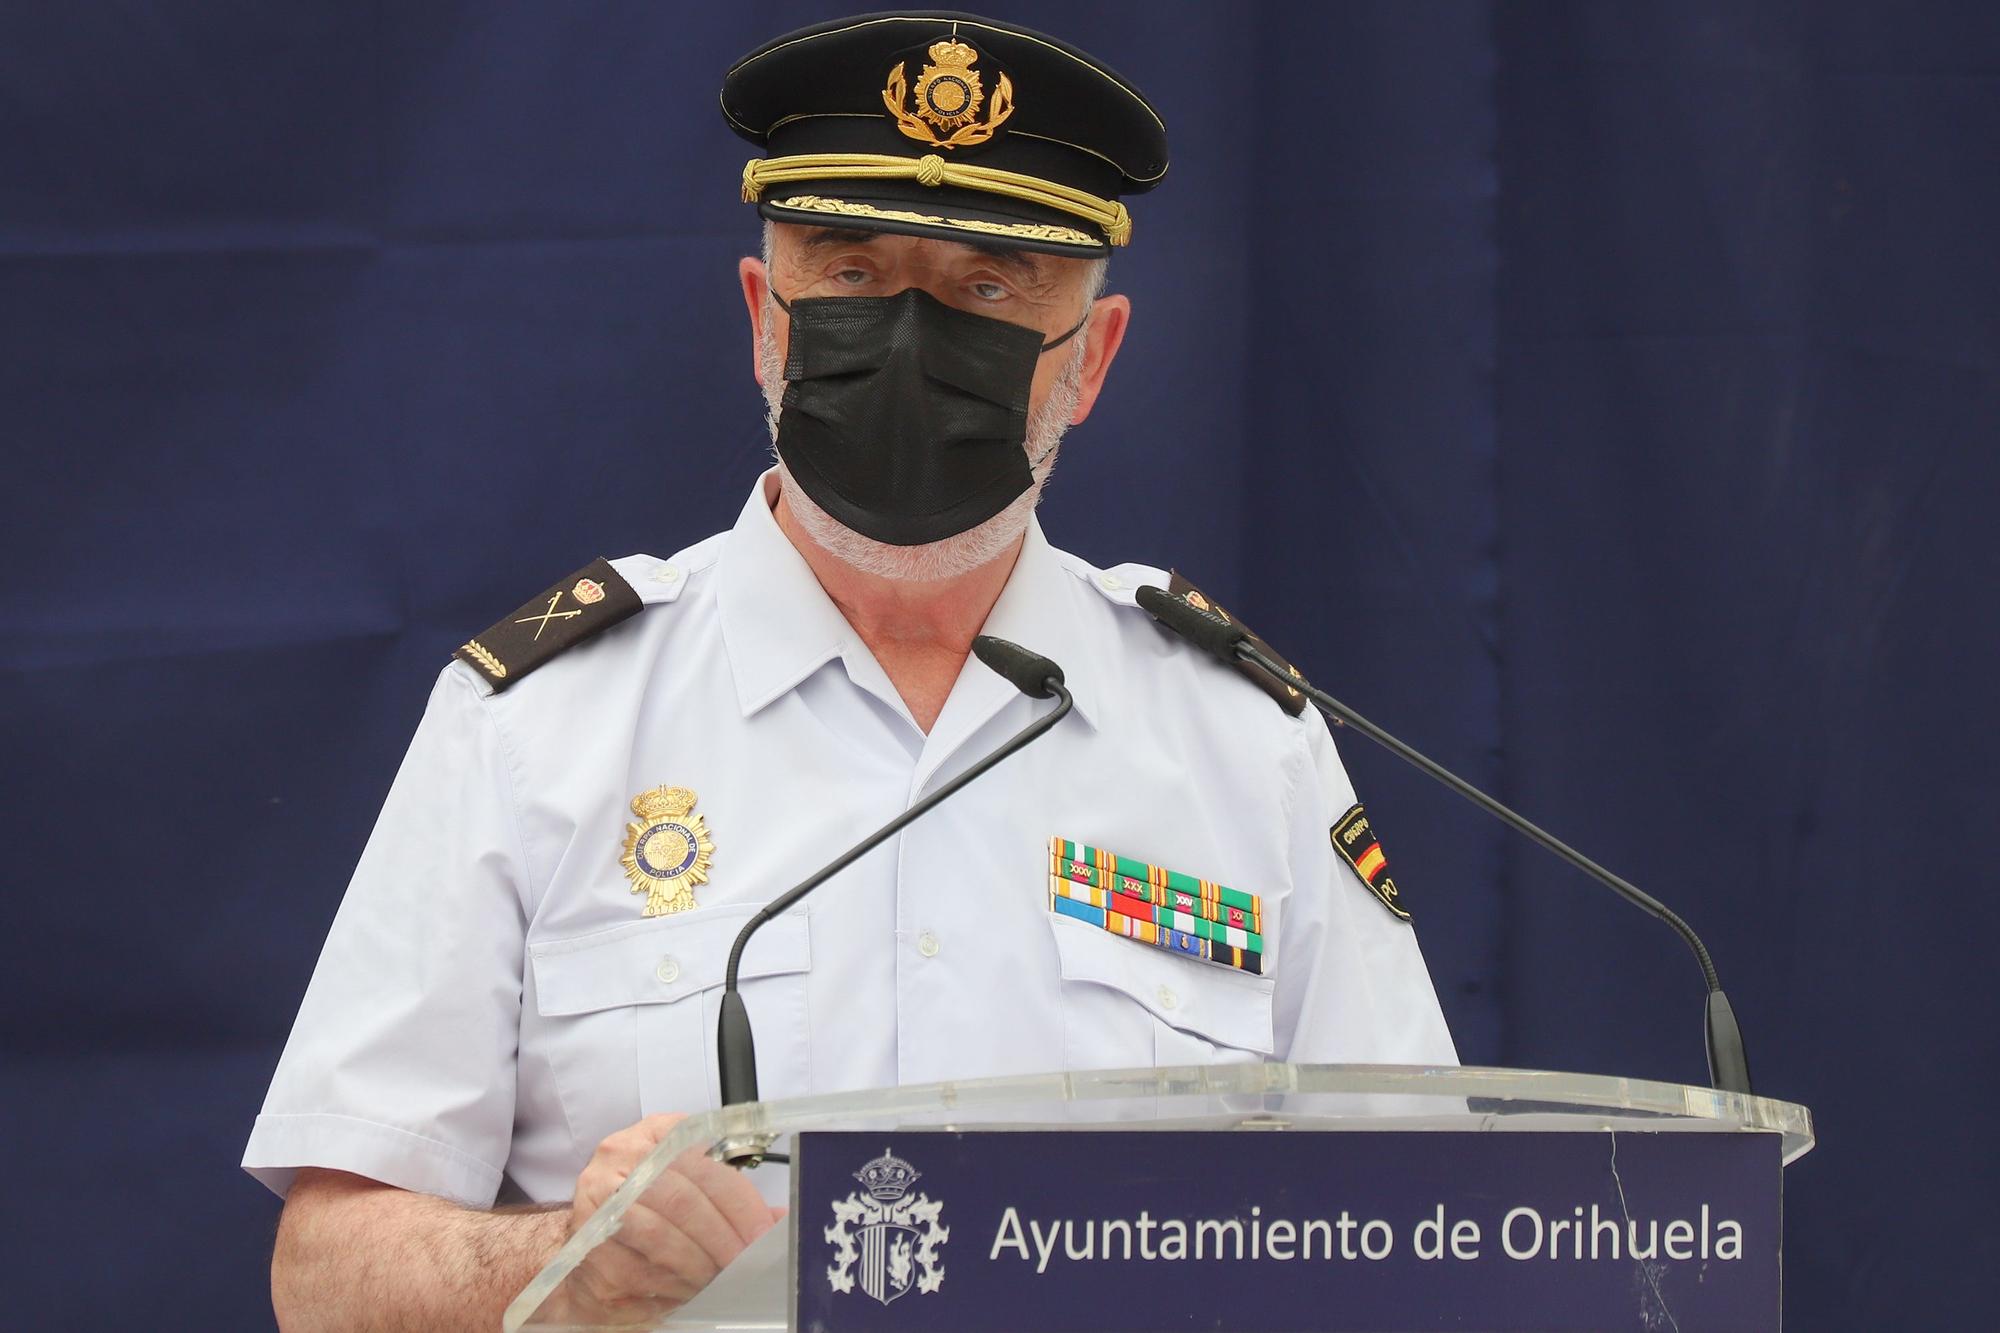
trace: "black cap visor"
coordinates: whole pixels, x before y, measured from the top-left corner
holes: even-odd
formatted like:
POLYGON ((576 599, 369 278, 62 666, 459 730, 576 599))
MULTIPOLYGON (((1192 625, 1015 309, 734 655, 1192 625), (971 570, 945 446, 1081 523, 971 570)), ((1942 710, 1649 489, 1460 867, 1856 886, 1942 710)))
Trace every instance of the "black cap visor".
POLYGON ((1109 254, 1110 247, 1101 228, 1084 219, 1061 211, 968 188, 924 186, 921 182, 828 180, 794 182, 767 187, 759 203, 759 214, 767 220, 808 226, 922 236, 986 248, 1020 249, 1074 258, 1096 259, 1109 254))

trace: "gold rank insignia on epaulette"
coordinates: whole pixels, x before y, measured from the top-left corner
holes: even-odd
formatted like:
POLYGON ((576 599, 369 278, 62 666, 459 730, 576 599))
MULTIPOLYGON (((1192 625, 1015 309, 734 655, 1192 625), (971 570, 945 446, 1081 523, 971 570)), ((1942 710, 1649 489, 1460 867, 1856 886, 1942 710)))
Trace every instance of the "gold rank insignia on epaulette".
POLYGON ((1346 861, 1383 906, 1401 921, 1412 921, 1411 913, 1403 906, 1398 887, 1388 873, 1386 858, 1379 840, 1362 805, 1356 804, 1330 829, 1332 848, 1346 861))
MULTIPOLYGON (((1177 571, 1170 571, 1169 593, 1182 599, 1199 610, 1207 611, 1237 625, 1255 648, 1295 676, 1299 674, 1296 668, 1246 625, 1204 594, 1177 571)), ((1237 662, 1237 670, 1271 697, 1291 715, 1298 716, 1306 709, 1307 701, 1303 693, 1294 687, 1280 684, 1259 667, 1247 662, 1237 662)))
POLYGON ((563 651, 635 614, 642 605, 640 597, 605 558, 601 558, 536 597, 458 649, 455 654, 487 680, 495 692, 504 690, 563 651))

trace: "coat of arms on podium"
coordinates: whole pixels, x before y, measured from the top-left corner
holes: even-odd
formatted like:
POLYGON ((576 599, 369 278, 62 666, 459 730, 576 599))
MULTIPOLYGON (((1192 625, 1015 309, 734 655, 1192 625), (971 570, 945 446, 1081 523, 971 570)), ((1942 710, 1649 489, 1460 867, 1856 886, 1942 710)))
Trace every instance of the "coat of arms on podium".
POLYGON ((835 1222, 824 1230, 825 1241, 836 1246, 835 1263, 827 1268, 828 1282, 836 1292, 852 1292, 858 1283, 862 1291, 885 1306, 912 1290, 928 1293, 938 1291, 945 1274, 936 1250, 949 1239, 949 1230, 938 1223, 943 1202, 908 1193, 921 1173, 886 1149, 884 1154, 853 1173, 863 1189, 833 1203, 835 1222))

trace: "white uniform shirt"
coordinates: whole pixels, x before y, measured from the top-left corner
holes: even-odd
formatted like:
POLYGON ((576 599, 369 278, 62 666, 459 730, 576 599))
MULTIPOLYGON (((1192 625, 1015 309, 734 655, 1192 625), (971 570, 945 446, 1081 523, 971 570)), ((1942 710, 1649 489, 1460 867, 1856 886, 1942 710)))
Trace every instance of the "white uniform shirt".
MULTIPOLYGON (((665 561, 637 555, 613 563, 644 600, 641 611, 498 693, 462 662, 443 671, 330 933, 244 1157, 244 1167, 282 1194, 298 1166, 324 1166, 483 1207, 507 1195, 561 1201, 600 1140, 652 1112, 705 1110, 718 1102, 714 1033, 726 950, 748 915, 1048 711, 970 659, 928 736, 774 521, 767 473, 733 528, 665 561), (664 784, 693 790, 715 846, 694 910, 648 919, 620 864, 633 796, 664 784)), ((768 924, 747 947, 742 972, 764 1098, 1049 1070, 1256 1060, 1455 1063, 1454 1051, 1410 926, 1392 917, 1330 848, 1329 829, 1355 798, 1319 717, 1292 717, 1247 681, 1169 637, 1133 602, 1137 586, 1166 579, 1142 565, 1102 571, 1049 546, 1035 526, 985 628, 1061 663, 1077 704, 1056 728, 768 924), (1264 909, 1265 975, 1180 956, 1050 913, 1048 842, 1055 835, 1259 894, 1264 909)))

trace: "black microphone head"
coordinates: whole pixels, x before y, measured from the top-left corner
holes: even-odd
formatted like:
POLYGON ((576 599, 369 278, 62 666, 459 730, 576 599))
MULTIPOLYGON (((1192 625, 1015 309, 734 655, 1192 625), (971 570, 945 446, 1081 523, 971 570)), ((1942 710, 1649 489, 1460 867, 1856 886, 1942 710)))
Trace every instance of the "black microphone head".
POLYGON ((1163 589, 1149 585, 1140 587, 1136 595, 1137 604, 1161 623, 1195 647, 1224 663, 1234 666, 1237 661, 1236 646, 1247 637, 1242 628, 1214 612, 1201 609, 1163 589))
POLYGON ((1707 997, 1706 1030, 1712 1085, 1716 1090, 1752 1094, 1753 1088, 1741 1031, 1726 995, 1718 985, 1707 997))
POLYGON ((1051 697, 1050 680, 1059 685, 1064 682, 1064 673, 1056 663, 1019 645, 997 637, 982 635, 973 641, 973 654, 984 664, 1028 697, 1040 699, 1051 697))

